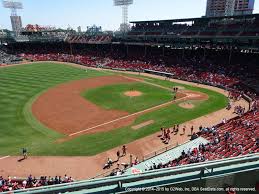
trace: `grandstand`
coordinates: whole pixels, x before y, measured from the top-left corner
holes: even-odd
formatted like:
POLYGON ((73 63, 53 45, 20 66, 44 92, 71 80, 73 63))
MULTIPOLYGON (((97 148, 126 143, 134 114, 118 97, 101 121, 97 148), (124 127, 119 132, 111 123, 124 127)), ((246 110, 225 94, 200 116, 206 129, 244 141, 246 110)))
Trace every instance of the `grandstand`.
POLYGON ((65 38, 66 43, 67 42, 72 43, 91 44, 110 44, 112 39, 112 36, 106 35, 95 35, 91 36, 87 35, 84 36, 80 35, 70 35, 65 38))
POLYGON ((2 51, 0 47, 0 66, 11 64, 19 63, 21 60, 21 58, 17 56, 9 54, 7 54, 3 49, 2 51))
MULTIPOLYGON (((131 22, 133 25, 131 32, 128 33, 128 36, 147 36, 151 39, 153 35, 157 38, 169 38, 169 39, 178 38, 186 38, 191 37, 192 39, 205 38, 218 38, 229 37, 233 38, 242 37, 255 37, 259 35, 258 25, 259 19, 259 14, 251 14, 253 15, 231 16, 222 17, 200 18, 193 18, 183 19, 169 20, 147 21, 141 21, 131 22)), ((158 43, 160 40, 158 39, 158 43)))

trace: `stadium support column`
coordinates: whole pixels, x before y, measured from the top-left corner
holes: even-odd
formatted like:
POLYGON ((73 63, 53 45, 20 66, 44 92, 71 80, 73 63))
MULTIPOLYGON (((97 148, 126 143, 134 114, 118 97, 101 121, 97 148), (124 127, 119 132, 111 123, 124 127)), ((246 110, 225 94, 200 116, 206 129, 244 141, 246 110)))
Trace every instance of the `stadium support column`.
POLYGON ((148 46, 144 45, 144 56, 146 59, 147 51, 147 47, 148 46))
POLYGON ((11 50, 13 54, 14 52, 14 48, 12 43, 11 45, 11 50))
POLYGON ((206 47, 204 47, 203 59, 205 60, 206 58, 206 47))
POLYGON ((126 48, 126 54, 128 58, 129 50, 129 45, 127 43, 126 48))
POLYGON ((230 48, 229 57, 228 64, 230 65, 231 64, 232 56, 232 45, 230 48))
POLYGON ((184 59, 185 55, 185 48, 183 48, 182 55, 182 59, 184 59))
POLYGON ((162 46, 162 52, 164 53, 162 53, 164 58, 165 54, 165 45, 162 46))
POLYGON ((73 55, 73 50, 71 42, 70 45, 70 55, 73 55))
POLYGON ((47 50, 47 46, 48 45, 44 44, 44 48, 47 52, 48 48, 47 50))

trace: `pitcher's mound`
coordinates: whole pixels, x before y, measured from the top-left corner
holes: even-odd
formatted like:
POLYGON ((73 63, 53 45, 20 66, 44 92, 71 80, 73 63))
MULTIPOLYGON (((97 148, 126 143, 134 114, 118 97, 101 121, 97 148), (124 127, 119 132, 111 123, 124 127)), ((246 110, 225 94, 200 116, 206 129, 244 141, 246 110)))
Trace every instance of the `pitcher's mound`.
POLYGON ((192 103, 184 102, 185 103, 180 103, 179 106, 186 109, 191 109, 195 107, 192 103))
POLYGON ((133 97, 137 97, 142 95, 142 93, 138 91, 128 91, 123 94, 126 96, 133 97))

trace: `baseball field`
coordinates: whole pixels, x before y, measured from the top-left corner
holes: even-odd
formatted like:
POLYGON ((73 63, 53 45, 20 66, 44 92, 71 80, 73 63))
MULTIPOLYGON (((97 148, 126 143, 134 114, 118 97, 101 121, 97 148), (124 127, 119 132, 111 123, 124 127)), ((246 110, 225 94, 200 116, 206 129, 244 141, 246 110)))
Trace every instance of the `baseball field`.
POLYGON ((82 69, 64 64, 43 62, 42 63, 28 64, 4 68, 0 68, 0 155, 19 155, 22 147, 26 147, 30 155, 41 156, 91 156, 147 136, 159 131, 161 127, 170 127, 175 124, 180 124, 224 108, 227 104, 227 98, 222 94, 206 89, 143 76, 102 70, 82 69), (179 90, 176 94, 171 88, 178 86, 179 90))

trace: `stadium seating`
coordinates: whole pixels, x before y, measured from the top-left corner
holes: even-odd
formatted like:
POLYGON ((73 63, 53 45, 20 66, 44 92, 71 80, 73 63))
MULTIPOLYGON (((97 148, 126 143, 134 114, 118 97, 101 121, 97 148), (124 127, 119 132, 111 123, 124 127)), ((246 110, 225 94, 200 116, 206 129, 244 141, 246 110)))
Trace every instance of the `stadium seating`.
POLYGON ((252 59, 251 57, 235 55, 233 58, 233 65, 227 65, 227 59, 226 52, 222 51, 220 52, 206 51, 207 55, 205 59, 202 54, 203 50, 190 51, 186 50, 186 55, 183 59, 178 56, 182 54, 177 50, 173 50, 174 54, 168 53, 167 56, 161 56, 154 54, 151 56, 142 57, 139 53, 132 52, 134 53, 129 54, 127 58, 120 59, 120 53, 115 50, 113 52, 109 52, 104 49, 100 52, 96 52, 90 49, 82 48, 73 48, 73 55, 69 54, 69 51, 58 50, 59 46, 55 46, 48 51, 42 50, 45 47, 36 47, 37 49, 33 52, 29 51, 21 56, 25 58, 37 61, 50 60, 66 62, 73 62, 93 67, 100 66, 107 68, 115 68, 132 70, 137 71, 142 71, 146 69, 157 71, 170 73, 174 75, 175 78, 191 81, 201 82, 222 87, 227 87, 237 85, 241 82, 256 88, 256 72, 253 70, 256 69, 256 60, 252 59), (247 71, 245 75, 239 70, 247 71), (248 60, 250 63, 246 64, 248 60))
POLYGON ((33 188, 50 185, 62 184, 63 183, 69 183, 74 181, 70 176, 69 178, 66 174, 63 178, 61 176, 51 177, 49 177, 43 176, 38 179, 37 179, 31 175, 29 175, 27 179, 20 179, 14 178, 13 180, 10 176, 6 179, 4 179, 1 175, 0 178, 0 192, 9 192, 11 191, 24 189, 33 188))
POLYGON ((66 42, 73 43, 78 43, 91 44, 110 43, 112 39, 113 38, 109 35, 98 35, 94 36, 80 35, 68 35, 65 39, 66 42))
POLYGON ((14 55, 7 54, 5 51, 1 50, 0 51, 0 66, 8 65, 9 64, 13 64, 18 62, 22 60, 18 57, 14 55))
MULTIPOLYGON (((214 160, 222 159, 240 156, 259 152, 259 129, 258 122, 259 120, 258 103, 257 106, 253 111, 247 113, 241 117, 237 117, 228 121, 229 122, 218 124, 217 126, 210 128, 202 128, 198 134, 204 139, 196 139, 190 142, 178 147, 168 151, 160 155, 143 162, 132 167, 138 169, 142 172, 145 171, 171 167, 214 160)), ((131 169, 129 169, 124 173, 131 174, 131 169)))
POLYGON ((180 37, 201 37, 205 36, 210 37, 226 37, 224 36, 232 37, 247 36, 251 37, 255 36, 259 36, 259 22, 258 16, 253 17, 252 16, 245 18, 240 18, 236 19, 230 18, 223 18, 225 17, 209 20, 205 18, 196 18, 177 20, 151 21, 146 21, 134 23, 133 21, 133 26, 131 30, 128 34, 128 36, 134 36, 141 35, 152 36, 158 38, 157 35, 163 35, 163 37, 170 36, 174 35, 180 37))
POLYGON ((96 58, 92 59, 91 57, 87 56, 76 55, 62 54, 34 54, 36 55, 28 54, 21 54, 20 56, 26 59, 34 61, 54 61, 65 62, 69 62, 81 64, 86 64, 89 66, 96 67, 96 58))

